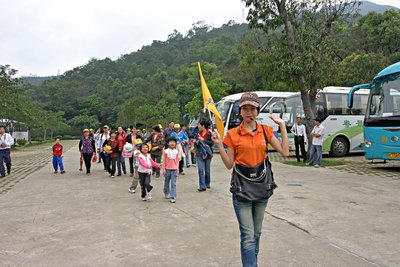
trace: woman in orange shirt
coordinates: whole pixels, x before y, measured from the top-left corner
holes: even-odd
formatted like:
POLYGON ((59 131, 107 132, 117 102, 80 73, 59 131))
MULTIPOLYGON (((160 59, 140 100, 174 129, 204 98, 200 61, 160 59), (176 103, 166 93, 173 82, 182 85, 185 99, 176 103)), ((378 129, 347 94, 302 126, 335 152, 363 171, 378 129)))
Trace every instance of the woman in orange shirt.
MULTIPOLYGON (((247 92, 242 95, 239 105, 240 113, 243 120, 239 126, 228 131, 227 134, 223 140, 216 130, 213 133, 212 139, 219 149, 221 157, 226 168, 231 169, 236 164, 240 164, 251 167, 255 166, 266 159, 266 146, 268 145, 265 139, 263 127, 269 144, 279 153, 284 156, 289 156, 289 150, 287 133, 284 121, 276 116, 269 116, 273 121, 279 125, 282 139, 282 143, 274 136, 272 127, 266 125, 262 125, 256 122, 256 118, 260 111, 260 107, 257 94, 251 92, 247 92), (224 144, 227 148, 225 152, 224 144)), ((247 202, 242 202, 237 199, 234 192, 232 195, 234 209, 236 214, 239 225, 241 244, 241 255, 243 267, 257 266, 257 259, 259 248, 259 242, 264 214, 269 199, 247 202)))

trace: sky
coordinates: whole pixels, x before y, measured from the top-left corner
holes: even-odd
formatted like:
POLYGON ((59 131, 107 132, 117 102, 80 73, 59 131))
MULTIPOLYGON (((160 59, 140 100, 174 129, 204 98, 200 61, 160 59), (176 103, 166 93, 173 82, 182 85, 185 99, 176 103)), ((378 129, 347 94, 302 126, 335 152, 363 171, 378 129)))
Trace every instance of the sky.
MULTIPOLYGON (((145 45, 149 45, 155 40, 165 41, 175 29, 185 35, 194 22, 203 21, 207 24, 219 27, 231 20, 241 23, 245 21, 246 11, 244 2, 240 0, 156 0, 149 1, 141 0, 116 0, 112 1, 98 0, 36 0, 32 1, 20 0, 0 0, 0 65, 9 65, 18 71, 19 76, 48 76, 55 75, 85 64, 92 58, 103 59, 107 57, 115 60, 121 56, 138 50, 145 45)), ((400 8, 400 0, 372 0, 378 4, 389 4, 400 8)))

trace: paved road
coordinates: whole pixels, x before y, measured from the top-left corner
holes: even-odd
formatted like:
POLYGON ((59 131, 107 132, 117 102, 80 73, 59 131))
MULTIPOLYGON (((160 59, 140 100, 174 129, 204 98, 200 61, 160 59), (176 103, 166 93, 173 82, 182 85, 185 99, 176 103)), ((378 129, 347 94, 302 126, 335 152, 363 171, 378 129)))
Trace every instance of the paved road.
MULTIPOLYGON (((0 195, 4 193, 13 188, 19 182, 30 174, 49 163, 52 158, 52 143, 46 143, 42 144, 11 151, 12 163, 12 174, 0 180, 0 195)), ((74 140, 64 140, 62 143, 66 152, 69 149, 74 146, 77 146, 77 142, 74 140)))
MULTIPOLYGON (((229 172, 224 168, 218 157, 214 157, 212 172, 212 189, 202 193, 197 192, 197 176, 195 168, 189 168, 186 175, 178 177, 178 203, 172 204, 162 198, 162 179, 153 179, 154 190, 152 202, 142 202, 137 194, 127 193, 131 178, 123 176, 111 180, 97 163, 93 171, 93 175, 89 177, 77 171, 77 149, 70 149, 65 156, 66 174, 53 174, 49 164, 29 175, 10 190, 0 196, 0 266, 240 266, 239 245, 239 233, 228 190, 229 172)), ((400 266, 400 230, 400 213, 399 181, 390 177, 350 173, 330 168, 295 167, 274 162, 275 177, 279 186, 268 207, 263 228, 260 256, 260 266, 400 266)))

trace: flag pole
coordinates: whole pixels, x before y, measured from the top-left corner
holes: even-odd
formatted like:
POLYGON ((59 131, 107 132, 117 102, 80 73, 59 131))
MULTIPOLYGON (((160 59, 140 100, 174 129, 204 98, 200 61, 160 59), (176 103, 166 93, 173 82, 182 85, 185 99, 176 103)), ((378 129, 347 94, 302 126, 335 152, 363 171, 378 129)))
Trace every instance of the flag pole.
POLYGON ((213 126, 212 117, 210 109, 207 108, 210 120, 210 129, 213 130, 213 126))

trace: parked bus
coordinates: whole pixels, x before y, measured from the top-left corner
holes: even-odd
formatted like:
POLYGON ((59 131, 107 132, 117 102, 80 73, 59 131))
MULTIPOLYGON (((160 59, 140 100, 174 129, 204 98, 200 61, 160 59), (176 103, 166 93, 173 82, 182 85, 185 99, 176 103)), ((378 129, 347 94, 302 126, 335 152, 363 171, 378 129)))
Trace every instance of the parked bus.
MULTIPOLYGON (((367 105, 368 97, 368 90, 361 90, 356 93, 354 97, 354 108, 350 111, 347 107, 347 99, 350 87, 332 87, 326 87, 319 91, 316 96, 316 117, 320 118, 325 129, 325 134, 322 149, 323 152, 329 152, 332 156, 341 157, 347 155, 349 152, 362 151, 362 145, 363 135, 362 126, 367 105)), ((282 108, 281 118, 285 121, 288 129, 289 137, 289 143, 290 149, 294 150, 294 137, 290 130, 296 121, 296 117, 304 118, 304 113, 300 93, 295 94, 286 98, 282 108)))
POLYGON ((384 69, 375 76, 371 84, 362 84, 353 87, 348 97, 348 107, 353 109, 355 102, 355 95, 358 91, 368 89, 369 93, 368 103, 364 123, 364 143, 365 159, 400 160, 400 61, 384 69))
MULTIPOLYGON (((222 120, 224 124, 224 135, 226 135, 227 131, 232 128, 236 127, 240 125, 241 121, 239 114, 239 101, 243 93, 239 93, 237 94, 229 95, 221 99, 216 105, 217 109, 221 116, 222 120)), ((260 113, 257 118, 257 121, 260 123, 267 124, 273 126, 275 134, 279 127, 268 117, 271 115, 270 110, 271 105, 277 102, 283 102, 285 98, 295 93, 291 92, 279 92, 259 91, 255 91, 259 98, 260 106, 260 113)), ((279 116, 279 110, 278 113, 279 116)))

